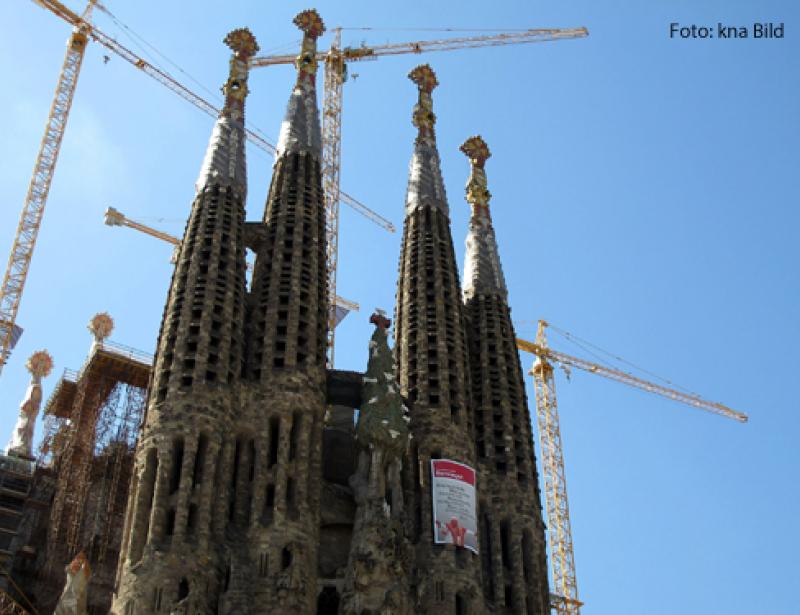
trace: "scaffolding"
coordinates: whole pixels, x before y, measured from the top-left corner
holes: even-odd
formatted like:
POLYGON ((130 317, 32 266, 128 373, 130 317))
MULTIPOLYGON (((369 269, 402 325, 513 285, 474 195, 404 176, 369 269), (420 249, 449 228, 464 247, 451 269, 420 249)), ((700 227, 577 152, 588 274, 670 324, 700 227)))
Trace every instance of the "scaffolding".
POLYGON ((85 551, 93 568, 92 585, 110 585, 113 581, 125 511, 128 486, 133 470, 133 457, 146 400, 146 391, 151 373, 152 357, 131 348, 105 341, 94 345, 82 369, 77 372, 66 369, 45 407, 45 431, 39 451, 39 463, 50 467, 55 477, 55 489, 47 532, 47 550, 42 573, 49 581, 50 593, 63 584, 64 568, 78 552, 85 551))

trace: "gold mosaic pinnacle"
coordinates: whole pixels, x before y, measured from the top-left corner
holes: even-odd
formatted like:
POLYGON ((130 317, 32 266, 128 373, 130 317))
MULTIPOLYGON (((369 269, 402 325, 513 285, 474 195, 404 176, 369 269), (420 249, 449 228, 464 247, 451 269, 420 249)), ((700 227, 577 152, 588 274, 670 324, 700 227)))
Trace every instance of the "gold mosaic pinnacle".
POLYGON ((293 23, 308 36, 315 39, 322 35, 325 31, 325 26, 321 17, 315 9, 308 9, 297 14, 293 20, 293 23))
POLYGON ((245 61, 254 55, 259 51, 259 47, 253 34, 246 27, 233 30, 227 34, 223 41, 234 53, 240 59, 245 61))
POLYGON ((491 196, 484 168, 485 162, 491 155, 489 148, 481 136, 477 135, 469 138, 458 148, 469 158, 471 166, 471 173, 466 186, 466 200, 472 206, 474 215, 482 215, 488 219, 488 206, 491 196))
POLYGON ((485 162, 492 155, 487 145, 480 135, 476 135, 467 139, 459 148, 470 160, 471 164, 480 168, 484 168, 485 162))
POLYGON ((439 84, 433 69, 427 64, 416 66, 408 75, 409 79, 416 84, 420 90, 430 94, 439 84))
POLYGON ((426 140, 432 139, 434 135, 434 127, 436 120, 436 116, 433 111, 433 105, 431 93, 438 85, 438 81, 434 72, 428 64, 424 64, 416 67, 408 74, 409 79, 417 85, 419 92, 419 97, 418 102, 413 111, 412 122, 418 129, 418 134, 417 141, 421 139, 426 140))

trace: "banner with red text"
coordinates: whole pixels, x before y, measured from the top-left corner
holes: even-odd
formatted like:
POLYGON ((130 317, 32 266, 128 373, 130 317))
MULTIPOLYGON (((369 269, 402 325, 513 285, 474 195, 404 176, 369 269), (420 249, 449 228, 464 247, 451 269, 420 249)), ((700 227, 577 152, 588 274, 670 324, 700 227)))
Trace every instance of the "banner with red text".
POLYGON ((478 552, 476 500, 476 474, 474 468, 455 461, 443 459, 433 459, 431 463, 431 474, 434 542, 438 544, 452 544, 478 552))

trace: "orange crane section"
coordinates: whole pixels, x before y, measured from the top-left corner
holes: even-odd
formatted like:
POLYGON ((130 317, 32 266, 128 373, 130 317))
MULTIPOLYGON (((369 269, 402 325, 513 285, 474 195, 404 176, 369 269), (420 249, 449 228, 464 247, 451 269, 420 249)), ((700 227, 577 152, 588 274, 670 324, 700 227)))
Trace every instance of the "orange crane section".
POLYGON ((555 389, 553 364, 581 369, 712 413, 744 423, 748 420, 746 415, 721 404, 708 401, 696 395, 680 391, 640 379, 628 373, 572 356, 549 348, 545 335, 546 321, 539 320, 536 343, 517 338, 517 348, 535 355, 536 359, 530 372, 534 379, 542 471, 544 476, 545 497, 548 520, 548 535, 551 552, 552 585, 551 604, 558 614, 579 615, 582 602, 578 599, 578 595, 562 444, 555 389))

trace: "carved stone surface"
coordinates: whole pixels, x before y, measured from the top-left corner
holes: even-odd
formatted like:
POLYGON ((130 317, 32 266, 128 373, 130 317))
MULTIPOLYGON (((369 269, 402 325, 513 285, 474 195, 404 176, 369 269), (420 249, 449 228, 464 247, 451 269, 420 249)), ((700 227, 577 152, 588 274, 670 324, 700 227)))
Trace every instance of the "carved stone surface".
POLYGON ((470 158, 471 173, 467 188, 467 200, 472 208, 465 260, 464 296, 471 375, 473 421, 479 474, 479 528, 484 596, 499 612, 530 615, 546 615, 550 613, 543 517, 533 448, 530 419, 512 322, 489 209, 489 192, 483 166, 489 155, 489 149, 480 137, 471 137, 460 148, 470 158))
POLYGON ((469 376, 461 292, 448 215, 432 124, 434 118, 429 98, 436 81, 429 66, 413 70, 410 76, 419 88, 419 102, 414 112, 414 120, 419 130, 415 145, 408 187, 395 309, 395 343, 400 391, 410 407, 412 440, 404 478, 405 522, 415 552, 409 584, 415 613, 458 612, 463 615, 483 612, 480 563, 477 554, 449 545, 434 545, 429 462, 433 458, 446 458, 474 467, 475 461, 469 410, 469 376))
POLYGON ((164 314, 145 425, 137 449, 112 614, 119 615, 166 613, 335 615, 548 614, 542 521, 528 414, 497 252, 488 212, 489 194, 483 169, 489 148, 474 139, 464 146, 473 164, 469 199, 483 219, 469 228, 475 239, 464 305, 435 137, 432 92, 438 81, 428 65, 411 72, 419 94, 412 121, 418 130, 409 174, 395 313, 395 349, 388 349, 388 319, 377 314, 366 373, 326 370, 327 310, 326 232, 321 177, 322 157, 315 85, 316 39, 325 28, 315 11, 304 11, 296 19, 304 38, 262 222, 244 225, 244 140, 230 137, 241 128, 230 114, 221 116, 206 159, 211 161, 194 202, 164 314), (480 553, 433 542, 430 460, 448 458, 477 469, 480 553), (245 282, 245 248, 257 253, 250 287, 245 282))

